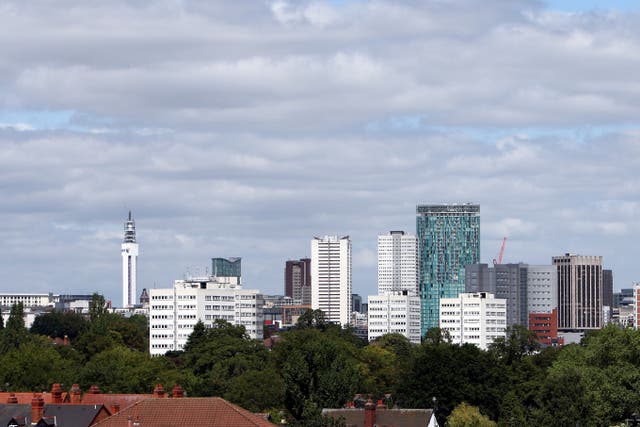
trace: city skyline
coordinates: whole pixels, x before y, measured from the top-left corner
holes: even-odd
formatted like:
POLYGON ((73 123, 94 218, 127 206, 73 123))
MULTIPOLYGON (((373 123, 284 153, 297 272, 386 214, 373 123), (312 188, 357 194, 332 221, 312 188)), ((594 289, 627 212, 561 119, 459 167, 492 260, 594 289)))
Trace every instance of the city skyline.
POLYGON ((148 2, 143 5, 121 0, 95 5, 69 0, 59 4, 6 0, 0 15, 0 33, 6 42, 0 60, 3 78, 0 106, 0 238, 7 252, 0 262, 1 292, 21 287, 37 292, 88 293, 99 291, 116 304, 121 301, 122 261, 117 252, 127 211, 134 211, 139 246, 137 290, 169 287, 187 272, 205 272, 212 257, 242 257, 244 283, 267 294, 282 294, 284 261, 309 257, 308 240, 315 235, 350 235, 353 243, 353 291, 362 295, 376 294, 376 236, 391 230, 415 231, 414 212, 417 204, 474 202, 482 206, 480 262, 489 263, 498 254, 503 237, 507 236, 504 263, 550 264, 553 256, 568 253, 602 256, 604 265, 613 271, 614 289, 628 288, 640 279, 634 252, 640 233, 640 187, 635 172, 640 162, 640 78, 637 74, 640 46, 638 2, 495 0, 479 3, 460 0, 413 2, 374 0, 219 2, 148 2))

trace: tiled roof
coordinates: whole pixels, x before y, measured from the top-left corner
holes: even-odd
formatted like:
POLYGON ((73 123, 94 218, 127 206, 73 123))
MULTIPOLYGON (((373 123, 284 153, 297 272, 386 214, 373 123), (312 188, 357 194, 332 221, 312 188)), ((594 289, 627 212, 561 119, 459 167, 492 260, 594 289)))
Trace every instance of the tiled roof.
MULTIPOLYGON (((33 392, 17 392, 13 393, 7 392, 0 392, 0 404, 9 403, 9 399, 13 394, 17 399, 17 403, 22 404, 31 404, 34 394, 33 392)), ((53 403, 53 397, 52 393, 48 392, 43 392, 42 395, 45 404, 49 404, 53 403)), ((67 398, 67 392, 63 392, 61 396, 63 403, 67 398)))
POLYGON ((207 398, 181 398, 173 399, 151 398, 143 400, 96 424, 95 427, 127 427, 129 418, 139 421, 139 427, 190 427, 194 426, 213 427, 274 427, 274 425, 259 416, 230 403, 221 398, 215 397, 207 398))
POLYGON ((90 404, 103 405, 112 412, 117 412, 113 410, 117 404, 118 410, 122 410, 140 401, 153 397, 153 394, 105 394, 101 393, 95 394, 87 393, 82 396, 81 404, 90 404))
POLYGON ((44 406, 44 417, 50 417, 56 419, 56 426, 61 427, 80 427, 84 426, 89 427, 96 418, 100 412, 106 410, 103 405, 87 405, 83 404, 79 405, 65 404, 59 405, 53 404, 44 406))
MULTIPOLYGON (((432 409, 383 409, 377 408, 375 411, 376 417, 374 426, 385 427, 391 426, 396 427, 426 427, 431 419, 432 413, 432 409)), ((341 409, 323 409, 321 414, 336 419, 343 418, 347 427, 356 426, 360 427, 365 425, 365 409, 343 408, 341 409)))

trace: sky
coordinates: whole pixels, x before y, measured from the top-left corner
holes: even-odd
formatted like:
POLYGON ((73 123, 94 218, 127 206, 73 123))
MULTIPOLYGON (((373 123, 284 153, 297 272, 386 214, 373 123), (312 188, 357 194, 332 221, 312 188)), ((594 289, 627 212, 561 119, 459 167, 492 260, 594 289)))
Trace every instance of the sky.
POLYGON ((445 0, 223 1, 207 2, 180 0, 85 2, 80 1, 6 0, 0 3, 0 237, 4 251, 0 261, 0 292, 103 293, 118 306, 121 300, 121 243, 128 210, 133 210, 140 245, 138 288, 168 287, 185 275, 206 273, 212 257, 242 256, 244 286, 268 294, 283 293, 284 261, 310 256, 310 238, 328 234, 350 235, 353 243, 353 291, 362 295, 376 293, 376 236, 394 229, 415 232, 415 207, 421 203, 478 203, 481 207, 481 262, 489 262, 497 256, 503 236, 508 238, 503 261, 549 264, 552 256, 569 252, 603 257, 605 267, 613 270, 615 288, 629 287, 639 279, 637 243, 640 239, 640 71, 640 10, 632 1, 445 0))

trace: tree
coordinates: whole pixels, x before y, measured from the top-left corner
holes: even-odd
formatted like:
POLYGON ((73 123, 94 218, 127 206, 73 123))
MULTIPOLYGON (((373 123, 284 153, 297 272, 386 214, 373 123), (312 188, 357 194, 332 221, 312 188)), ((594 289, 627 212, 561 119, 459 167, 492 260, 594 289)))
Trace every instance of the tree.
POLYGON ((493 352, 508 365, 522 360, 524 356, 536 352, 540 347, 536 334, 525 327, 521 325, 514 325, 507 328, 506 333, 506 338, 502 337, 495 339, 489 347, 489 351, 493 352))
POLYGON ((351 343, 335 335, 315 329, 291 330, 283 335, 283 340, 274 346, 274 354, 278 368, 284 380, 285 386, 285 406, 297 420, 309 420, 318 418, 322 408, 340 408, 356 393, 362 381, 357 359, 353 356, 357 353, 357 348, 351 343))
POLYGON ((447 426, 452 427, 492 427, 497 426, 495 422, 491 420, 486 416, 481 414, 480 410, 476 407, 470 405, 465 402, 462 402, 454 408, 447 420, 447 426))
POLYGON ((36 317, 30 329, 31 333, 48 336, 54 338, 63 338, 66 336, 73 341, 79 335, 87 329, 87 323, 83 316, 74 312, 61 312, 55 310, 51 312, 42 314, 36 317))
POLYGON ((12 349, 18 348, 20 345, 28 340, 28 332, 25 327, 24 318, 24 310, 23 303, 21 302, 12 305, 9 317, 6 326, 2 332, 0 343, 0 353, 4 353, 12 349))
POLYGON ((10 330, 18 332, 18 331, 22 332, 25 328, 24 315, 24 306, 22 302, 20 302, 12 305, 6 328, 10 330))
POLYGON ((108 313, 108 310, 106 306, 106 302, 104 296, 97 293, 94 293, 91 300, 89 304, 89 313, 90 321, 93 323, 101 319, 104 315, 108 313))

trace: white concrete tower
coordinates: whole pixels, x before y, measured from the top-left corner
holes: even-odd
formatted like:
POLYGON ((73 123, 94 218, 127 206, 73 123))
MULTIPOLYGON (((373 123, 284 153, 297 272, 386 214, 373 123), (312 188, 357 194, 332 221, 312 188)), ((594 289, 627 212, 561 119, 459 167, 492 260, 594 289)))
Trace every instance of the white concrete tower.
POLYGON ((324 312, 326 320, 343 325, 350 324, 352 306, 351 259, 351 241, 349 236, 340 237, 336 236, 326 236, 322 237, 315 237, 311 242, 311 303, 314 310, 319 309, 324 312))
POLYGON ((124 239, 121 246, 122 264, 122 282, 123 300, 122 307, 127 307, 135 304, 137 296, 136 284, 137 274, 137 267, 138 245, 136 239, 135 222, 132 218, 131 211, 129 211, 129 216, 124 226, 124 239))

